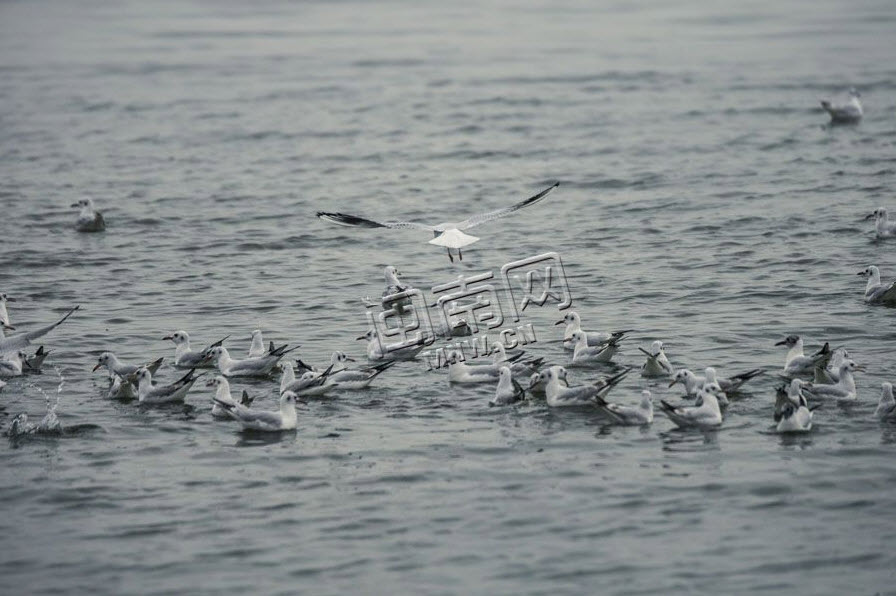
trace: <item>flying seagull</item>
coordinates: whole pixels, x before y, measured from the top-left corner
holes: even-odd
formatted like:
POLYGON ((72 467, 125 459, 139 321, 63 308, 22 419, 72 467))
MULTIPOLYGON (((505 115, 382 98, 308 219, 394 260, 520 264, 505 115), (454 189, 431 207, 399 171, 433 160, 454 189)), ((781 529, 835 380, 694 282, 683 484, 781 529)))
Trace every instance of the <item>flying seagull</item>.
POLYGON ((518 210, 535 204, 544 198, 550 191, 559 186, 557 182, 534 196, 508 207, 489 212, 478 214, 459 222, 448 222, 432 225, 415 222, 395 221, 379 222, 338 212, 318 212, 317 216, 322 219, 340 225, 354 227, 404 229, 408 228, 425 230, 433 232, 435 238, 429 241, 430 244, 446 247, 449 258, 453 263, 455 253, 462 261, 462 248, 477 241, 478 237, 467 235, 464 231, 489 221, 509 215, 518 210))

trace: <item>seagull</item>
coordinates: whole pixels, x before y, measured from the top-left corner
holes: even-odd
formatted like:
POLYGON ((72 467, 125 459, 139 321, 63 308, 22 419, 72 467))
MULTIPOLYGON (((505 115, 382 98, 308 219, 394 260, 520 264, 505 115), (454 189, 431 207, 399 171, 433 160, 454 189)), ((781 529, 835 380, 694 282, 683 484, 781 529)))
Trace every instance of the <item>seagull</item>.
POLYGON ((170 385, 154 386, 152 380, 152 374, 149 369, 143 367, 136 374, 138 385, 138 399, 140 403, 155 404, 178 402, 183 402, 186 395, 195 382, 200 377, 194 375, 196 369, 191 369, 187 374, 170 385))
POLYGON ((103 366, 108 369, 110 378, 117 375, 131 382, 137 381, 135 375, 139 370, 144 368, 148 369, 151 374, 155 374, 158 370, 163 362, 164 358, 160 358, 148 364, 136 365, 123 362, 116 357, 112 352, 106 351, 99 356, 97 364, 93 368, 94 372, 103 366))
POLYGON ((235 360, 231 358, 227 349, 221 345, 211 348, 208 353, 217 366, 218 370, 226 377, 259 377, 268 376, 274 367, 284 355, 301 346, 296 346, 288 350, 286 345, 267 352, 264 356, 239 360, 235 360))
POLYGON ((611 338, 607 343, 597 346, 589 346, 585 331, 574 331, 570 339, 574 342, 575 348, 572 360, 573 365, 592 363, 606 363, 610 362, 619 349, 619 343, 623 338, 611 338))
MULTIPOLYGON (((395 361, 387 361, 367 368, 349 369, 345 363, 356 361, 341 351, 333 351, 331 358, 331 371, 327 382, 331 384, 335 383, 339 385, 342 390, 355 390, 367 388, 374 379, 383 372, 394 366, 395 361)), ((308 371, 318 375, 322 372, 309 367, 302 362, 298 361, 299 366, 304 367, 308 371)))
POLYGON ((808 384, 804 385, 803 392, 813 398, 831 398, 847 400, 853 400, 857 399, 857 394, 855 382, 853 375, 853 371, 864 371, 863 367, 859 366, 852 360, 846 360, 841 365, 839 371, 839 379, 837 383, 831 384, 808 384))
POLYGON ((332 365, 324 371, 320 373, 309 371, 304 373, 300 378, 296 379, 292 364, 287 362, 279 362, 276 367, 281 371, 280 392, 281 395, 287 392, 292 392, 298 395, 307 396, 317 396, 324 395, 337 386, 335 383, 328 383, 330 374, 332 369, 332 365))
POLYGON ((448 377, 449 383, 467 384, 486 383, 494 383, 498 378, 500 371, 488 366, 470 366, 461 360, 460 354, 455 351, 450 354, 448 358, 448 377))
POLYGON ((407 346, 398 349, 388 350, 384 353, 379 339, 375 330, 370 330, 363 335, 356 338, 358 340, 367 340, 368 342, 366 350, 368 359, 372 361, 385 360, 413 360, 428 345, 424 344, 407 346))
POLYGON ((803 350, 803 341, 800 336, 794 335, 789 335, 783 340, 776 343, 775 345, 783 345, 788 346, 789 350, 785 360, 784 372, 785 376, 791 377, 803 374, 811 374, 817 366, 826 366, 830 359, 831 355, 828 344, 810 357, 804 355, 803 350))
POLYGON ((112 399, 129 400, 137 397, 137 388, 133 382, 113 374, 112 382, 107 393, 107 398, 112 399))
POLYGON ((574 350, 576 345, 571 336, 577 331, 582 331, 586 336, 588 347, 595 347, 604 345, 614 339, 620 339, 632 330, 623 330, 611 332, 584 332, 581 328, 581 319, 577 312, 571 310, 561 320, 556 322, 555 325, 566 324, 563 339, 563 348, 569 350, 574 350))
POLYGON ((446 247, 450 261, 454 262, 454 253, 462 260, 462 248, 477 241, 479 238, 464 233, 464 231, 482 224, 511 214, 518 210, 535 204, 542 200, 550 191, 559 186, 559 181, 537 194, 525 200, 505 208, 476 215, 460 222, 448 222, 432 225, 413 222, 396 221, 378 222, 360 217, 337 212, 318 212, 317 215, 320 219, 344 226, 372 228, 413 229, 419 229, 433 232, 435 238, 429 241, 430 244, 446 247))
POLYGON ((214 343, 203 350, 198 352, 191 349, 189 334, 185 331, 179 330, 162 338, 164 340, 172 340, 176 347, 174 361, 175 367, 182 368, 215 368, 214 362, 209 354, 211 349, 222 345, 229 335, 214 343))
POLYGON ((848 100, 844 103, 835 104, 829 100, 822 100, 821 105, 825 111, 827 111, 831 118, 831 122, 839 124, 846 123, 855 123, 861 120, 863 113, 863 109, 859 99, 860 95, 855 88, 850 88, 848 92, 848 100))
POLYGON ((241 402, 236 402, 231 395, 229 382, 224 376, 217 376, 206 383, 207 387, 217 386, 215 398, 213 400, 211 415, 216 418, 230 419, 230 414, 218 404, 221 403, 232 405, 239 403, 248 408, 254 398, 250 398, 247 391, 243 390, 241 402))
POLYGON ((738 392, 743 385, 747 382, 764 373, 763 369, 754 369, 728 377, 717 377, 715 368, 709 367, 704 371, 708 380, 717 382, 721 390, 728 393, 738 392))
POLYGON ((31 345, 31 340, 39 338, 47 334, 65 321, 76 311, 81 307, 75 305, 72 309, 56 322, 31 331, 18 333, 4 338, 0 338, 0 355, 9 352, 17 352, 31 345))
POLYGON ((261 330, 255 329, 251 335, 251 344, 247 354, 248 358, 255 358, 263 356, 267 353, 262 336, 261 330))
POLYGON ((494 398, 489 403, 490 406, 495 406, 510 405, 518 402, 524 400, 525 391, 513 377, 510 367, 505 366, 500 369, 499 375, 499 379, 494 398))
POLYGON ((71 205, 72 208, 80 208, 80 212, 76 224, 76 230, 80 232, 90 233, 95 232, 101 232, 105 230, 105 222, 102 214, 94 209, 93 201, 89 198, 85 198, 71 205))
POLYGON ((601 397, 596 397, 596 401, 602 412, 608 416, 614 423, 626 426, 642 426, 651 424, 653 420, 654 416, 653 406, 650 391, 643 389, 640 403, 636 406, 626 406, 619 404, 607 402, 601 397))
POLYGON ((538 357, 539 358, 525 356, 525 352, 519 352, 510 357, 506 353, 505 347, 502 342, 494 342, 491 349, 492 361, 492 365, 476 365, 477 369, 481 366, 491 366, 494 370, 499 371, 502 366, 508 366, 513 374, 527 376, 537 372, 539 368, 543 363, 545 359, 538 357))
POLYGON ((385 298, 389 296, 413 289, 409 284, 405 284, 400 281, 400 273, 395 267, 390 265, 384 268, 385 287, 382 296, 383 300, 382 304, 385 311, 394 308, 399 315, 404 314, 409 306, 411 306, 411 298, 407 296, 403 298, 386 302, 385 298))
POLYGON ((15 298, 11 298, 5 293, 0 293, 0 338, 5 337, 2 330, 15 330, 15 327, 11 323, 6 304, 9 302, 16 302, 15 298))
POLYGON ((243 430, 275 432, 295 429, 297 425, 297 417, 295 407, 297 396, 294 392, 286 391, 280 397, 280 407, 278 411, 259 411, 251 410, 240 404, 229 404, 222 402, 215 402, 234 419, 239 423, 243 430))
POLYGON ((857 274, 857 275, 869 278, 864 293, 864 301, 868 304, 879 304, 889 306, 896 306, 896 281, 892 282, 885 286, 881 282, 880 272, 877 266, 872 265, 857 274))
POLYGON ((686 396, 691 397, 697 396, 702 391, 715 395, 721 407, 726 407, 729 403, 727 396, 716 378, 715 369, 709 366, 706 370, 706 376, 699 376, 688 369, 681 369, 676 372, 671 383, 669 385, 670 388, 676 384, 681 382, 685 389, 686 396))
POLYGON ((893 387, 891 383, 885 381, 882 385, 882 390, 880 400, 875 412, 875 417, 881 420, 892 420, 896 419, 896 399, 894 399, 893 387))
POLYGON ((730 403, 726 394, 717 380, 715 369, 712 367, 707 367, 705 370, 705 381, 702 387, 703 391, 715 395, 719 403, 720 407, 727 407, 730 403))
POLYGON ((867 219, 875 219, 876 235, 877 239, 896 237, 896 221, 892 222, 888 220, 888 216, 887 209, 880 207, 864 218, 867 219))
POLYGON ((676 407, 661 399, 661 407, 671 421, 680 428, 693 428, 710 429, 719 427, 722 423, 722 416, 718 400, 712 393, 701 390, 697 393, 698 401, 696 406, 688 406, 676 407))
POLYGON ((531 375, 528 382, 527 389, 532 397, 545 398, 546 382, 545 376, 540 372, 536 372, 531 375))
POLYGON ((776 431, 780 433, 801 432, 809 432, 812 428, 813 410, 819 406, 809 408, 807 400, 801 393, 802 380, 793 378, 789 386, 783 385, 777 389, 774 418, 777 423, 776 431))
POLYGON ((26 366, 25 361, 26 356, 24 352, 19 351, 11 354, 5 354, 3 360, 0 360, 0 377, 12 377, 21 376, 23 372, 23 367, 26 366))
POLYGON ((643 377, 660 377, 672 375, 675 372, 664 352, 664 346, 663 342, 657 340, 652 343, 650 351, 645 350, 639 347, 640 351, 647 356, 647 360, 640 370, 643 377))
POLYGON ((631 369, 627 368, 613 376, 602 378, 592 384, 573 387, 568 387, 567 370, 561 366, 554 366, 541 373, 546 381, 545 392, 547 404, 552 407, 561 407, 597 405, 596 397, 604 398, 610 391, 614 387, 626 376, 631 369))
POLYGON ((836 383, 839 379, 839 370, 841 365, 844 361, 849 359, 849 353, 844 347, 839 347, 832 352, 831 358, 826 367, 823 364, 814 368, 814 383, 819 384, 831 384, 836 383))

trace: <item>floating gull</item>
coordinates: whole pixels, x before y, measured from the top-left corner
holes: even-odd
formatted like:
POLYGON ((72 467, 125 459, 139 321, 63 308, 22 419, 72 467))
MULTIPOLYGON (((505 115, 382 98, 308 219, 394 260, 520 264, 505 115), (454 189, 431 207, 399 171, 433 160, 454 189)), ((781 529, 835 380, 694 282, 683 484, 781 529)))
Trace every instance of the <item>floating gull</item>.
POLYGON ((819 406, 809 408, 805 397, 801 392, 802 380, 793 378, 789 386, 785 385, 777 389, 774 418, 777 423, 776 431, 780 433, 801 432, 809 432, 812 428, 813 410, 819 406))
POLYGON ((875 417, 881 420, 896 420, 896 399, 894 399, 893 387, 891 383, 885 381, 882 385, 882 390, 880 400, 875 412, 875 417))
POLYGON ((448 358, 448 377, 449 383, 466 384, 489 383, 493 383, 498 379, 499 371, 490 366, 471 366, 462 361, 459 352, 452 352, 448 358))
POLYGON ((539 367, 543 364, 544 359, 540 357, 532 357, 525 355, 525 352, 517 352, 511 356, 507 356, 505 348, 502 342, 493 342, 491 350, 492 364, 480 365, 474 365, 478 368, 480 366, 491 366, 494 370, 499 371, 501 367, 509 367, 513 375, 528 376, 538 371, 539 367))
POLYGON ((107 393, 107 399, 118 399, 127 400, 137 398, 137 389, 134 383, 117 375, 113 375, 112 382, 107 393))
POLYGON ((876 238, 881 239, 893 237, 896 237, 896 221, 892 222, 888 220, 887 208, 879 207, 864 219, 875 219, 876 238))
POLYGON ((572 364, 577 365, 591 363, 606 363, 610 362, 619 349, 619 343, 623 338, 612 338, 605 344, 597 346, 589 346, 585 332, 581 331, 577 331, 572 334, 571 339, 575 344, 575 348, 572 359, 572 364))
POLYGON ((274 367, 284 355, 301 346, 296 346, 290 349, 285 346, 267 352, 264 356, 239 360, 232 359, 224 346, 217 346, 210 349, 208 353, 222 374, 227 377, 257 377, 268 376, 274 367))
POLYGON ((839 370, 842 363, 849 358, 849 353, 844 347, 839 347, 831 353, 831 358, 826 367, 824 365, 816 366, 814 370, 814 383, 819 384, 831 384, 836 383, 839 379, 839 370))
POLYGON ((563 348, 569 350, 575 350, 576 344, 572 337, 575 332, 580 331, 584 333, 586 337, 588 346, 595 347, 605 345, 613 339, 620 339, 632 330, 623 330, 611 332, 586 332, 582 330, 580 317, 576 311, 569 311, 561 320, 556 322, 555 325, 566 324, 563 337, 563 348))
POLYGON ((147 368, 141 368, 136 374, 138 385, 138 399, 140 403, 155 404, 178 402, 184 401, 186 395, 195 382, 200 377, 195 375, 195 369, 191 369, 186 375, 169 385, 153 385, 152 374, 147 368))
POLYGON ((31 340, 44 336, 62 323, 71 316, 74 312, 81 307, 75 305, 72 309, 56 322, 34 330, 26 332, 22 332, 0 339, 0 355, 9 352, 16 352, 22 350, 31 344, 31 340))
POLYGON ((538 398, 545 398, 546 384, 545 375, 540 372, 536 372, 531 375, 528 382, 527 389, 532 396, 538 398))
MULTIPOLYGON (((348 368, 345 363, 356 361, 340 351, 334 351, 331 357, 330 371, 328 382, 338 384, 341 390, 355 390, 367 388, 374 379, 383 372, 394 366, 395 361, 388 361, 369 367, 354 369, 348 368)), ((322 372, 309 367, 299 360, 298 365, 305 368, 309 372, 318 374, 322 372)))
POLYGON ((627 406, 619 404, 607 402, 602 397, 596 397, 596 401, 601 411, 611 419, 614 423, 627 426, 639 426, 648 425, 652 423, 654 416, 653 405, 650 391, 643 389, 640 403, 636 406, 627 406))
POLYGON ((505 366, 499 370, 499 379, 494 398, 489 403, 490 406, 510 405, 518 402, 524 400, 525 391, 516 380, 512 379, 512 373, 509 367, 505 366))
POLYGON ((731 393, 738 392, 745 383, 765 372, 761 369, 754 369, 741 373, 736 374, 729 377, 717 377, 715 368, 709 367, 704 371, 708 380, 717 382, 721 390, 727 393, 731 393))
POLYGON ((853 400, 857 399, 857 392, 853 372, 864 370, 852 360, 846 360, 841 365, 839 371, 839 379, 837 383, 831 384, 804 384, 803 389, 804 393, 814 398, 828 398, 848 400, 853 400))
POLYGON ((382 305, 385 310, 392 308, 400 315, 406 311, 407 307, 411 306, 411 297, 406 297, 386 302, 385 297, 413 289, 409 284, 405 284, 400 281, 400 273, 395 267, 390 265, 384 268, 385 287, 382 294, 383 300, 382 305))
POLYGON ((878 267, 872 265, 857 274, 857 275, 869 278, 864 293, 864 302, 874 305, 879 304, 889 306, 896 306, 896 281, 892 282, 885 286, 881 282, 880 272, 878 267))
POLYGON ((536 204, 541 200, 552 190, 560 184, 556 183, 541 192, 525 200, 506 208, 475 215, 461 222, 447 222, 434 225, 402 221, 378 222, 360 217, 337 212, 317 212, 318 217, 329 222, 345 226, 370 228, 419 229, 433 232, 435 238, 429 243, 446 247, 449 258, 453 263, 455 253, 462 260, 462 248, 477 241, 477 237, 466 235, 464 231, 482 224, 511 214, 520 209, 536 204))
POLYGON ((150 363, 138 365, 130 364, 123 362, 116 357, 112 352, 106 351, 99 356, 97 364, 93 368, 94 372, 103 366, 108 369, 110 378, 117 376, 121 377, 131 382, 136 382, 135 374, 142 368, 148 369, 151 374, 155 374, 158 370, 163 362, 164 358, 160 358, 150 363))
POLYGON ((294 392, 286 391, 280 397, 280 407, 278 411, 258 411, 249 409, 239 404, 230 404, 222 402, 215 402, 234 419, 239 423, 243 430, 276 432, 295 429, 297 425, 297 417, 295 406, 298 397, 294 392))
POLYGON ((855 123, 861 120, 863 113, 863 109, 859 99, 860 95, 855 88, 849 88, 847 100, 840 103, 835 103, 831 100, 822 100, 821 105, 826 112, 830 115, 832 123, 855 123))
POLYGON ((657 340, 652 343, 650 351, 645 350, 639 347, 640 351, 648 357, 641 369, 641 375, 644 377, 661 377, 668 376, 674 373, 674 369, 665 354, 663 342, 657 340))
POLYGON ((73 208, 80 208, 78 219, 76 223, 76 231, 89 233, 94 232, 100 232, 105 230, 105 222, 102 214, 94 209, 93 199, 87 198, 78 201, 70 206, 73 208))
POLYGON ((561 366, 554 366, 541 373, 546 381, 545 392, 547 404, 552 407, 562 407, 596 405, 596 397, 604 398, 614 386, 618 384, 628 373, 631 369, 627 368, 613 376, 602 378, 593 384, 569 387, 567 377, 567 370, 561 366))
POLYGON ((263 356, 267 353, 264 343, 261 330, 257 329, 251 333, 251 344, 247 354, 248 358, 255 358, 263 356))
POLYGON ((215 364, 209 353, 211 349, 222 345, 229 336, 226 336, 222 339, 212 344, 203 350, 198 352, 191 349, 189 334, 185 331, 179 330, 174 333, 166 336, 161 339, 165 340, 169 340, 173 341, 176 347, 174 365, 179 368, 214 368, 215 364))
POLYGON ((789 349, 785 361, 784 372, 785 376, 791 377, 804 374, 814 374, 814 369, 818 366, 826 366, 830 359, 831 355, 828 344, 810 357, 804 355, 803 348, 803 341, 800 336, 794 335, 789 335, 783 340, 776 343, 775 345, 786 345, 789 349))
POLYGON ((333 383, 328 383, 332 365, 322 372, 309 371, 304 373, 297 380, 292 364, 287 362, 280 362, 277 366, 282 373, 280 384, 280 394, 291 392, 303 396, 320 396, 327 393, 338 385, 333 383))
POLYGON ((705 370, 705 381, 702 387, 703 391, 711 393, 717 397, 720 407, 726 407, 730 404, 727 395, 717 380, 715 369, 712 367, 707 367, 705 370))
POLYGON ((244 389, 241 401, 237 402, 231 395, 229 382, 224 376, 217 376, 206 383, 206 387, 217 387, 216 394, 213 400, 211 415, 216 418, 231 419, 230 415, 220 404, 227 404, 233 406, 239 403, 245 407, 249 407, 253 400, 244 389))
POLYGON ((372 361, 387 360, 413 360, 421 351, 427 347, 426 344, 414 345, 404 347, 392 350, 388 350, 384 353, 379 339, 374 329, 355 339, 368 341, 366 350, 368 359, 372 361))
POLYGON ((722 416, 718 400, 712 393, 701 390, 697 393, 698 400, 696 406, 685 406, 675 407, 661 399, 661 407, 672 422, 681 428, 696 428, 707 429, 719 427, 722 423, 722 416))

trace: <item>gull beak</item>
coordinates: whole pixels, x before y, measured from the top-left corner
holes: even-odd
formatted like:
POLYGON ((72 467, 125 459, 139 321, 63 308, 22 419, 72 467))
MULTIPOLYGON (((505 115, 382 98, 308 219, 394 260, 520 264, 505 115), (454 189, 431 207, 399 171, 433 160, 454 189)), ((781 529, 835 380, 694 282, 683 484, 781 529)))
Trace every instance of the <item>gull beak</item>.
POLYGON ((14 298, 7 298, 6 301, 10 303, 14 303, 18 301, 14 298))
POLYGON ((3 321, 2 326, 3 328, 9 330, 15 330, 15 327, 4 322, 3 321))
POLYGON ((102 365, 99 363, 91 370, 94 372, 99 369, 102 365))
POLYGON ((75 208, 81 206, 77 203, 74 203, 70 205, 71 208, 75 208))
POLYGON ((357 337, 356 340, 365 340, 367 339, 366 335, 364 335, 357 337))
POLYGON ((872 219, 877 215, 874 213, 872 213, 868 215, 863 219, 867 220, 872 219))
POLYGON ((865 272, 863 271, 861 271, 856 274, 856 275, 860 276, 864 276, 865 274, 865 272))
POLYGON ((171 335, 167 335, 163 337, 162 340, 173 340, 173 337, 171 335))
POLYGON ((566 321, 562 320, 559 320, 554 324, 555 326, 563 324, 566 321))
POLYGON ((668 386, 670 388, 672 387, 680 381, 677 379, 673 380, 668 386))
POLYGON ((356 359, 355 359, 351 357, 346 357, 345 360, 348 361, 352 362, 356 362, 356 359))
POLYGON ((782 345, 786 345, 786 340, 782 340, 780 341, 775 343, 774 345, 777 346, 782 345))

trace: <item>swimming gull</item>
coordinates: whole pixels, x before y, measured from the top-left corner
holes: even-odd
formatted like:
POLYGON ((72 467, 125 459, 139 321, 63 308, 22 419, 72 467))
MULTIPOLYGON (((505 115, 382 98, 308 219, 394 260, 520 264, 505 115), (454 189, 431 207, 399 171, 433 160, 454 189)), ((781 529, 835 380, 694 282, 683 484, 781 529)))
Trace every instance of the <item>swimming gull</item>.
POLYGON ((545 379, 545 393, 547 404, 553 407, 596 406, 596 397, 606 397, 610 390, 621 382, 631 369, 627 368, 613 376, 604 377, 592 384, 569 387, 568 382, 568 372, 563 366, 554 366, 541 373, 545 379))
POLYGON ((803 350, 803 341, 801 337, 797 335, 789 335, 785 339, 775 343, 775 345, 783 345, 789 348, 788 352, 785 358, 784 372, 785 376, 791 377, 806 374, 814 374, 814 369, 818 366, 826 366, 830 360, 831 354, 827 342, 823 348, 811 356, 805 356, 803 350))
POLYGON ((826 112, 830 115, 832 123, 842 124, 845 123, 855 123, 861 120, 863 113, 862 105, 859 99, 861 94, 854 88, 850 88, 845 99, 831 100, 822 100, 821 105, 826 112))
POLYGON ((488 402, 490 406, 495 406, 510 405, 518 402, 524 400, 525 391, 516 380, 512 379, 512 373, 509 367, 505 366, 499 370, 499 379, 494 398, 488 402))
POLYGON ((627 426, 642 426, 651 424, 654 417, 652 398, 651 394, 649 390, 643 390, 641 399, 638 405, 634 406, 627 406, 620 404, 607 402, 601 397, 596 398, 597 403, 601 411, 611 420, 616 424, 627 426))
POLYGON ((896 221, 889 221, 887 209, 883 207, 880 207, 864 218, 867 219, 875 219, 875 224, 876 238, 880 239, 896 237, 896 221))
POLYGON ((278 411, 257 411, 238 404, 232 404, 217 402, 231 417, 239 423, 243 430, 257 431, 276 432, 295 429, 297 425, 297 416, 295 407, 298 395, 291 391, 286 391, 280 397, 280 406, 278 411))
POLYGON ((164 340, 171 340, 176 346, 174 361, 174 365, 179 368, 215 368, 215 363, 209 353, 211 349, 222 345, 225 340, 229 338, 229 335, 212 344, 200 351, 193 351, 191 347, 189 334, 183 330, 179 330, 162 338, 164 340))
POLYGON ((710 392, 706 392, 701 389, 697 394, 697 406, 674 406, 661 399, 661 408, 674 424, 683 429, 690 428, 710 429, 719 427, 722 423, 722 417, 718 399, 710 392))
POLYGON ((650 351, 645 350, 641 347, 637 348, 648 358, 642 366, 640 374, 644 377, 658 377, 669 376, 675 372, 672 366, 664 352, 664 342, 657 340, 652 343, 650 351))
POLYGON ((839 371, 839 379, 837 383, 831 384, 804 384, 803 389, 804 393, 813 398, 828 398, 848 400, 853 400, 857 399, 857 393, 856 386, 853 374, 854 371, 862 371, 865 369, 858 365, 852 360, 845 360, 841 365, 839 371))
POLYGON ((227 349, 223 346, 217 346, 211 349, 208 353, 217 366, 219 371, 226 377, 259 377, 268 376, 274 367, 284 355, 300 347, 299 345, 289 349, 285 345, 267 352, 264 356, 239 360, 231 358, 227 349))
POLYGON ((619 343, 623 338, 610 338, 607 343, 596 346, 589 346, 585 332, 581 331, 575 331, 571 337, 571 341, 575 343, 575 348, 572 359, 572 364, 577 365, 591 363, 606 363, 610 362, 619 349, 619 343))
POLYGON ((138 399, 140 403, 155 404, 178 402, 184 401, 186 394, 201 375, 195 375, 195 369, 191 369, 188 373, 173 383, 166 385, 153 385, 152 374, 147 368, 141 368, 136 374, 138 385, 138 399))
POLYGON ((563 348, 569 350, 574 350, 576 346, 575 342, 572 338, 573 333, 577 331, 581 331, 586 334, 587 345, 592 347, 604 345, 612 339, 620 339, 632 330, 622 330, 610 332, 586 332, 582 330, 580 315, 574 311, 568 311, 562 320, 556 322, 555 325, 565 324, 563 339, 563 348))
POLYGON ((880 400, 875 412, 875 417, 881 420, 896 420, 896 399, 894 399, 893 387, 891 383, 887 382, 883 382, 880 400))
POLYGON ((85 198, 71 205, 72 208, 80 208, 79 215, 76 224, 76 230, 80 232, 90 233, 95 232, 100 232, 105 230, 105 222, 101 213, 95 210, 93 200, 89 198, 85 198))
POLYGON ((794 378, 789 385, 783 385, 777 389, 774 417, 775 422, 777 422, 776 431, 780 433, 807 432, 812 429, 813 411, 818 405, 810 409, 807 400, 801 391, 802 381, 794 378))
POLYGON ((869 278, 864 293, 864 301, 869 304, 876 305, 896 306, 896 281, 890 283, 885 285, 881 283, 881 276, 878 267, 872 265, 857 274, 857 275, 869 278))

